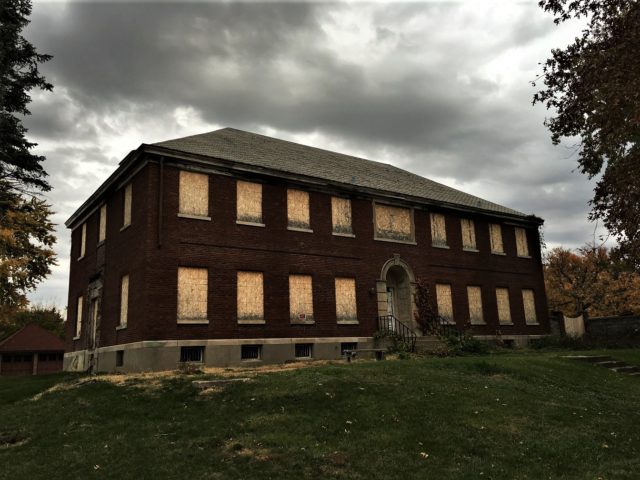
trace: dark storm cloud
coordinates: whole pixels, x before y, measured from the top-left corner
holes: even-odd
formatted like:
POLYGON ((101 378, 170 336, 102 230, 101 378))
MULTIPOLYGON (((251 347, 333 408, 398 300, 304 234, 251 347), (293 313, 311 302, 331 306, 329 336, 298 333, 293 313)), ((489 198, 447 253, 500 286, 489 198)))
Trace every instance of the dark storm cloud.
MULTIPOLYGON (((389 162, 528 213, 535 213, 547 219, 547 242, 574 245, 584 243, 593 228, 585 223, 592 183, 571 170, 575 164, 564 149, 552 145, 542 124, 546 111, 530 106, 533 90, 529 83, 550 48, 560 46, 548 40, 557 27, 533 3, 512 5, 460 3, 352 4, 317 3, 74 3, 36 4, 27 34, 40 51, 55 56, 42 70, 56 87, 54 93, 34 96, 33 116, 26 121, 33 139, 39 142, 55 188, 51 198, 61 224, 116 167, 120 158, 141 143, 197 133, 220 126, 232 126, 293 139, 317 138, 318 145, 389 162)), ((65 301, 66 263, 59 267, 45 292, 65 301)), ((68 233, 60 226, 58 251, 64 259, 69 254, 68 233)))

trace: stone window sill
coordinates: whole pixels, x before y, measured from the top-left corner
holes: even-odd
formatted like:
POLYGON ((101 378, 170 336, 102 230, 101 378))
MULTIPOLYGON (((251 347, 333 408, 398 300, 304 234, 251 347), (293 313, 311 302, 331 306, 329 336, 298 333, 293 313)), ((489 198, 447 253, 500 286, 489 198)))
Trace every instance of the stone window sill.
POLYGON ((85 258, 85 255, 81 255, 81 256, 77 258, 77 261, 80 261, 85 258))
POLYGON ((541 324, 537 322, 533 323, 528 322, 528 323, 525 324, 528 326, 538 326, 541 324))
POLYGON ((432 244, 432 247, 435 248, 445 249, 449 249, 451 248, 447 245, 436 244, 432 244))
POLYGON ((311 229, 306 228, 292 227, 288 226, 287 229, 287 230, 291 231, 307 233, 313 233, 313 230, 311 229))
POLYGON ((207 216, 199 215, 195 215, 179 213, 176 215, 180 218, 192 219, 197 220, 211 221, 211 217, 207 216))
POLYGON ((124 225, 120 228, 120 232, 124 231, 125 230, 131 226, 131 223, 124 225))
POLYGON ((239 324, 246 325, 262 325, 267 323, 264 319, 238 319, 237 323, 239 324))
POLYGON ((506 256, 506 253, 504 252, 492 251, 491 253, 494 255, 506 256))
POLYGON ((177 324, 190 325, 205 325, 209 324, 209 320, 177 320, 177 324))
POLYGON ((99 247, 105 244, 106 243, 106 239, 104 239, 102 240, 97 243, 97 247, 99 247))
POLYGON ((311 325, 315 324, 315 320, 291 320, 290 323, 292 325, 311 325))
POLYGON ((261 227, 265 227, 267 226, 263 223, 253 222, 240 220, 236 220, 236 224, 241 225, 248 226, 261 227))
POLYGON ((479 250, 474 248, 466 247, 464 247, 463 250, 464 251, 468 252, 479 253, 479 250))
POLYGON ((529 259, 533 258, 529 255, 518 255, 518 258, 529 259))
POLYGON ((337 323, 339 325, 358 325, 360 321, 356 320, 338 320, 337 323))
POLYGON ((349 233, 332 232, 332 235, 335 236, 353 238, 355 238, 355 234, 349 233))
POLYGON ((78 336, 74 336, 73 339, 75 341, 80 339, 80 338, 79 334, 78 336))
POLYGON ((401 240, 385 238, 374 237, 374 240, 378 241, 394 243, 406 244, 413 245, 417 245, 417 243, 413 240, 401 240))
POLYGON ((501 326, 513 326, 514 324, 515 323, 511 322, 506 323, 502 322, 498 324, 501 326))
POLYGON ((487 325, 486 322, 482 321, 483 322, 477 321, 476 322, 470 321, 470 324, 473 326, 485 326, 487 325))
POLYGON ((127 325, 125 324, 123 325, 119 325, 115 327, 117 331, 119 330, 123 330, 127 328, 127 325))

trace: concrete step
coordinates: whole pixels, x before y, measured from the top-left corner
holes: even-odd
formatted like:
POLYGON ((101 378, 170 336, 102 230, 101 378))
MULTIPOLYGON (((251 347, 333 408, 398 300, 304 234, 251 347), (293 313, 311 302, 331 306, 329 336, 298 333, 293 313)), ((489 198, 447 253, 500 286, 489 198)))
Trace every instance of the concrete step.
POLYGON ((607 360, 607 361, 596 362, 594 363, 595 365, 602 366, 607 368, 614 369, 628 366, 628 364, 624 362, 620 361, 611 360, 607 360))
POLYGON ((635 372, 630 373, 627 375, 635 377, 640 377, 640 371, 637 371, 635 372))
POLYGON ((560 357, 563 358, 582 361, 593 363, 608 361, 612 361, 615 360, 610 356, 606 355, 571 355, 567 356, 560 357))
POLYGON ((627 366, 623 366, 612 368, 613 371, 620 373, 626 373, 630 374, 633 373, 640 372, 640 368, 636 366, 626 365, 627 366))

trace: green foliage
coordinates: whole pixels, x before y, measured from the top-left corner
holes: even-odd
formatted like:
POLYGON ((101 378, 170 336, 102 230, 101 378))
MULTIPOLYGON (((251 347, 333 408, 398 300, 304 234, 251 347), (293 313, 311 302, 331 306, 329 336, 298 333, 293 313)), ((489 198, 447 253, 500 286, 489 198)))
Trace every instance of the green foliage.
POLYGON ((411 346, 399 335, 389 331, 381 331, 379 330, 374 333, 374 341, 376 345, 380 345, 383 340, 387 340, 387 353, 394 354, 398 354, 402 358, 407 358, 411 350, 411 346))
POLYGON ((421 331, 424 335, 435 334, 439 334, 439 326, 438 317, 434 308, 428 281, 423 278, 418 278, 416 285, 416 289, 415 298, 417 310, 415 314, 415 319, 421 331))
POLYGON ((629 330, 628 332, 615 336, 609 336, 605 337, 599 336, 585 335, 582 337, 576 337, 564 335, 551 335, 536 339, 531 340, 529 345, 531 349, 538 350, 548 349, 553 350, 587 350, 607 348, 612 349, 640 347, 640 332, 629 330))
POLYGON ((53 225, 49 220, 51 213, 48 205, 36 195, 50 190, 42 164, 44 157, 32 153, 31 149, 36 146, 25 138, 27 131, 22 122, 22 118, 30 113, 27 106, 31 99, 28 93, 34 88, 52 90, 51 86, 38 71, 39 64, 50 59, 48 55, 38 54, 33 45, 22 36, 22 31, 29 22, 28 17, 31 12, 31 2, 26 0, 4 0, 0 6, 0 320, 26 305, 26 293, 31 290, 50 273, 50 266, 55 263, 55 257, 51 247, 56 239, 52 236, 53 225))
POLYGON ((489 352, 490 348, 489 344, 486 342, 478 339, 473 336, 469 330, 465 330, 461 335, 449 335, 444 338, 448 348, 448 353, 451 355, 480 354, 485 354, 489 352))
POLYGON ((640 7, 640 3, 635 0, 540 0, 540 7, 554 15, 556 24, 572 19, 586 19, 586 26, 572 44, 563 49, 554 49, 551 57, 543 65, 542 78, 546 87, 535 94, 533 103, 542 103, 556 114, 544 122, 551 133, 553 143, 558 144, 564 138, 569 139, 580 138, 577 147, 579 169, 590 178, 602 174, 595 187, 590 218, 603 220, 605 226, 618 242, 615 255, 640 270, 640 236, 638 220, 640 216, 640 151, 640 74, 640 7))
POLYGON ((0 321, 0 334, 10 334, 20 329, 29 324, 36 324, 62 338, 64 337, 64 319, 61 313, 55 307, 35 306, 28 309, 15 312, 6 319, 0 321))

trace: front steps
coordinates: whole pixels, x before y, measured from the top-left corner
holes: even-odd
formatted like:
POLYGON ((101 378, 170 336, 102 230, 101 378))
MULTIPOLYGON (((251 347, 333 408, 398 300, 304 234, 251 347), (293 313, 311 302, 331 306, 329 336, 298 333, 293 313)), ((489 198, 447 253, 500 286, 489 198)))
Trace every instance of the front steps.
POLYGON ((599 366, 607 368, 613 372, 635 377, 640 377, 640 367, 629 364, 625 362, 616 360, 612 357, 607 355, 574 355, 572 356, 564 356, 563 358, 587 362, 599 366))
POLYGON ((442 349, 446 347, 446 345, 444 341, 438 337, 433 335, 429 335, 427 336, 418 336, 416 339, 415 352, 419 354, 426 354, 435 352, 442 349))

